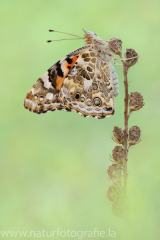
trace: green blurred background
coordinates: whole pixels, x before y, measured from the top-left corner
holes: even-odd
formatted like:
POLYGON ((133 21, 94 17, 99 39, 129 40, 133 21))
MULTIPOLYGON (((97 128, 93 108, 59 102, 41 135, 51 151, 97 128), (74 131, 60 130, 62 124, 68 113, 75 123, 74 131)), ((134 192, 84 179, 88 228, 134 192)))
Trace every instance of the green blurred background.
MULTIPOLYGON (((1 70, 0 99, 1 103, 0 132, 0 194, 0 230, 30 230, 39 231, 44 230, 49 231, 57 229, 75 231, 93 231, 95 227, 100 231, 106 231, 110 229, 116 231, 116 239, 120 240, 137 239, 160 239, 160 150, 159 141, 160 127, 159 121, 160 113, 160 99, 159 95, 160 89, 159 69, 160 41, 160 0, 136 0, 132 1, 120 0, 83 0, 79 1, 71 0, 67 1, 63 0, 56 1, 52 0, 6 0, 0 2, 1 36, 0 40, 1 44, 0 64, 1 70), (128 173, 128 193, 130 201, 130 227, 122 219, 114 217, 111 212, 111 204, 107 198, 106 193, 110 183, 106 174, 107 167, 112 164, 109 156, 115 144, 110 137, 114 126, 123 127, 124 96, 122 66, 115 66, 120 81, 120 95, 115 99, 116 111, 114 116, 101 120, 81 117, 79 114, 60 111, 39 115, 27 111, 22 105, 27 92, 39 77, 52 65, 67 54, 84 44, 83 40, 71 41, 64 41, 46 44, 46 40, 63 38, 67 35, 55 33, 48 33, 48 28, 83 36, 83 28, 94 32, 103 39, 118 37, 123 41, 123 51, 127 48, 134 48, 139 53, 140 57, 137 65, 131 68, 128 75, 129 79, 129 91, 138 91, 144 96, 145 104, 143 109, 134 113, 129 120, 129 126, 138 125, 142 131, 142 142, 129 151, 128 173)), ((99 239, 97 236, 92 239, 99 239)))

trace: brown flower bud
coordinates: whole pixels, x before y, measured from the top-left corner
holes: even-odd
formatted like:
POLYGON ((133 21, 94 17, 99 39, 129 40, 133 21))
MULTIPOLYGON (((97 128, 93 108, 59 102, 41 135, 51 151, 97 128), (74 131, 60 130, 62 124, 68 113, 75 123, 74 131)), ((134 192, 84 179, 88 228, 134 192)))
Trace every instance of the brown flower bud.
POLYGON ((144 106, 143 97, 140 93, 136 92, 131 92, 130 95, 130 100, 129 105, 130 111, 136 111, 143 107, 144 106))
POLYGON ((116 126, 114 126, 113 133, 114 137, 111 138, 115 141, 115 142, 119 144, 123 144, 124 142, 124 132, 122 132, 122 129, 116 126))
POLYGON ((107 195, 108 199, 112 202, 116 201, 116 200, 122 196, 122 189, 121 185, 118 184, 118 186, 114 184, 113 184, 108 188, 107 195))
POLYGON ((134 65, 134 63, 135 65, 138 60, 138 53, 133 49, 131 47, 130 49, 126 49, 125 53, 125 57, 128 58, 132 58, 134 59, 130 59, 125 61, 128 68, 134 65), (137 58, 133 58, 133 57, 137 57, 137 58))
POLYGON ((134 145, 139 142, 140 137, 141 135, 141 131, 139 127, 137 126, 132 126, 129 131, 129 145, 134 145))
POLYGON ((124 204, 121 198, 119 199, 117 199, 113 202, 112 207, 112 212, 114 216, 122 218, 124 215, 124 204))
POLYGON ((111 38, 109 41, 108 46, 113 53, 119 55, 122 53, 122 41, 118 38, 111 38))
POLYGON ((108 171, 107 170, 108 175, 111 180, 120 181, 121 181, 122 177, 122 169, 121 165, 115 164, 111 164, 113 165, 109 166, 108 171))
POLYGON ((114 161, 120 164, 122 164, 124 156, 124 149, 120 146, 115 146, 113 150, 112 151, 112 156, 114 161))
POLYGON ((116 190, 114 186, 115 185, 111 185, 108 190, 107 192, 107 196, 110 201, 113 202, 115 201, 117 196, 116 197, 117 193, 116 195, 116 190))

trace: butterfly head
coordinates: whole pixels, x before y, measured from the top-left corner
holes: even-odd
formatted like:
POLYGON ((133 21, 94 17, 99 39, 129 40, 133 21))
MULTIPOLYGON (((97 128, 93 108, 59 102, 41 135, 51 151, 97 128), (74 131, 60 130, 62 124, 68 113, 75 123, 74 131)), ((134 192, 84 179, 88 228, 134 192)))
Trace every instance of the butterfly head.
POLYGON ((99 37, 94 33, 90 31, 88 31, 84 29, 83 29, 85 33, 84 38, 85 36, 85 42, 88 44, 90 44, 96 41, 96 42, 100 42, 101 44, 105 44, 106 46, 106 42, 101 39, 99 38, 101 37, 99 37))
POLYGON ((85 33, 85 43, 88 44, 92 44, 94 45, 94 49, 97 49, 98 52, 100 52, 99 55, 104 61, 110 61, 114 59, 114 57, 109 48, 107 45, 105 40, 103 40, 94 33, 90 31, 88 31, 84 29, 83 29, 85 33))

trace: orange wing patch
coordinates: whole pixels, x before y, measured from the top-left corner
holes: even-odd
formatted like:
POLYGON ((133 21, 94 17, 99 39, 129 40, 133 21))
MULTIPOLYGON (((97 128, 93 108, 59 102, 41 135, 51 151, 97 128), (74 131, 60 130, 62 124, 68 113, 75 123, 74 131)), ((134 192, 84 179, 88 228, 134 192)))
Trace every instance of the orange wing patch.
POLYGON ((78 56, 74 56, 71 60, 70 58, 71 63, 70 64, 67 60, 63 66, 64 69, 62 69, 65 73, 64 77, 58 77, 56 80, 56 85, 57 83, 56 89, 59 90, 60 90, 64 80, 69 71, 73 66, 77 60, 79 56, 77 55, 78 56))

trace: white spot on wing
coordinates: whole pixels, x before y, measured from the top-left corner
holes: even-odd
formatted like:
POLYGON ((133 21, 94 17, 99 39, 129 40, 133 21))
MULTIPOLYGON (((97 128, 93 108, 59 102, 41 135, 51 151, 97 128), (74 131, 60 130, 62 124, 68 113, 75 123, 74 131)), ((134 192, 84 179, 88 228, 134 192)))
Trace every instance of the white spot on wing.
POLYGON ((41 76, 43 83, 44 81, 44 87, 48 89, 51 87, 51 82, 49 82, 48 72, 46 72, 41 76))
POLYGON ((48 100, 52 100, 53 96, 53 93, 47 93, 46 96, 47 101, 48 100))
POLYGON ((93 79, 91 80, 85 80, 84 83, 84 90, 87 92, 90 86, 92 85, 93 79))
POLYGON ((49 82, 48 80, 44 83, 44 87, 48 89, 51 87, 51 82, 49 82))
POLYGON ((63 65, 66 64, 66 61, 65 61, 61 63, 61 69, 63 72, 65 76, 68 72, 68 69, 63 65))
POLYGON ((34 95, 34 88, 32 88, 31 90, 33 97, 34 95))
POLYGON ((28 100, 28 106, 29 108, 32 104, 32 102, 29 98, 28 100))
POLYGON ((34 102, 32 102, 32 108, 35 109, 36 107, 36 103, 34 102))
POLYGON ((66 86, 63 86, 62 91, 64 95, 66 95, 68 90, 66 90, 68 89, 64 87, 66 86))

